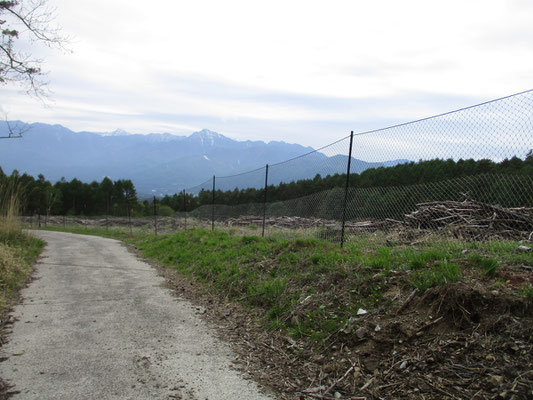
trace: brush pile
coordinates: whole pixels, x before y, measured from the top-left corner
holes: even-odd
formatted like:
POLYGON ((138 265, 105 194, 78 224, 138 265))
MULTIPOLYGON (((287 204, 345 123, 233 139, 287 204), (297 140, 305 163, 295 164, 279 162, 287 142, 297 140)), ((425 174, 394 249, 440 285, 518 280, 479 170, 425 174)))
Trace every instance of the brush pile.
POLYGON ((417 204, 418 209, 411 213, 406 215, 404 222, 406 226, 419 229, 444 230, 461 239, 478 240, 501 239, 514 240, 531 239, 533 235, 533 208, 504 208, 498 205, 492 205, 470 200, 460 202, 454 201, 444 201, 423 203, 417 204))
MULTIPOLYGON (((338 221, 315 218, 306 218, 294 216, 293 217, 286 216, 282 217, 269 217, 265 219, 265 225, 269 227, 292 229, 302 229, 318 227, 328 227, 332 228, 339 224, 338 221)), ((230 218, 224 222, 229 226, 249 226, 251 225, 262 226, 263 221, 262 217, 256 216, 241 216, 238 218, 230 218)))
MULTIPOLYGON (((342 228, 341 221, 318 218, 309 218, 293 216, 285 216, 281 217, 269 217, 265 219, 265 226, 274 228, 295 229, 323 228, 330 232, 340 232, 342 228)), ((353 233, 360 232, 373 232, 390 226, 394 224, 399 224, 400 222, 392 220, 378 221, 372 221, 346 221, 345 226, 346 230, 353 233)), ((262 217, 256 216, 241 216, 237 218, 230 218, 224 222, 228 226, 249 226, 254 225, 258 227, 262 226, 263 221, 262 217)))

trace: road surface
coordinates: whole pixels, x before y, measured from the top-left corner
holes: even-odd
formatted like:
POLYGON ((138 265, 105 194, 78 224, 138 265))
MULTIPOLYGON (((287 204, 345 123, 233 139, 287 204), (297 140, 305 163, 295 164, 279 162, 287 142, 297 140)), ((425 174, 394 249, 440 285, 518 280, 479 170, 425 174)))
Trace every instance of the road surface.
POLYGON ((197 308, 184 300, 178 299, 162 286, 163 280, 150 265, 139 260, 118 241, 97 237, 45 231, 34 231, 35 235, 46 241, 47 245, 36 267, 35 280, 22 293, 23 301, 15 309, 13 315, 18 319, 8 337, 9 342, 0 349, 0 354, 8 359, 0 364, 0 376, 21 392, 14 399, 190 399, 199 400, 234 399, 260 400, 273 398, 261 393, 253 382, 244 379, 232 366, 233 356, 227 345, 218 341, 205 323, 199 318, 197 308))

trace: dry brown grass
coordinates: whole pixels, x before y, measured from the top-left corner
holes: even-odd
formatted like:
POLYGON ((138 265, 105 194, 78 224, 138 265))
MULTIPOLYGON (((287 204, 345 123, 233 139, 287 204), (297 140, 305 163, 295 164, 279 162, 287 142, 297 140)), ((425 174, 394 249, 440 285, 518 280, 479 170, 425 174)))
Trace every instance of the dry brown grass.
POLYGON ((21 227, 18 219, 20 208, 20 194, 22 191, 19 185, 11 181, 7 181, 0 185, 0 241, 5 242, 14 235, 21 234, 21 227))
POLYGON ((10 303, 19 289, 24 285, 31 272, 34 259, 39 253, 43 245, 42 241, 23 233, 18 217, 20 208, 20 196, 21 190, 20 186, 8 181, 4 182, 0 186, 0 316, 3 316, 10 303))

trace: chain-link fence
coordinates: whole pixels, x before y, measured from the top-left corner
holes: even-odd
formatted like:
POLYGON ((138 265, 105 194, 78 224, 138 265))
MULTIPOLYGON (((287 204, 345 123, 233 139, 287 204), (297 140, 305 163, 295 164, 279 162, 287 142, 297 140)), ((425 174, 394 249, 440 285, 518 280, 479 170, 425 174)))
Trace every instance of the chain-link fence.
POLYGON ((470 240, 508 239, 531 240, 533 233, 533 90, 451 112, 378 130, 352 134, 319 149, 291 159, 232 176, 214 176, 197 186, 183 190, 183 201, 189 196, 194 196, 194 205, 184 204, 185 211, 172 218, 156 219, 151 223, 162 232, 182 229, 190 226, 229 227, 253 234, 268 234, 279 232, 294 235, 308 234, 343 241, 362 235, 389 239, 399 237, 414 239, 419 236, 436 233, 441 236, 470 240))
POLYGON ((309 233, 341 240, 344 234, 395 233, 412 236, 414 232, 422 233, 433 232, 469 240, 500 239, 529 239, 533 230, 533 154, 533 90, 428 118, 373 131, 357 133, 302 156, 237 175, 215 178, 187 191, 211 198, 209 204, 205 203, 190 214, 201 220, 211 220, 212 226, 218 225, 260 228, 261 233, 283 230, 300 234, 309 233), (251 190, 254 196, 247 196, 251 190), (251 197, 253 201, 243 202, 251 197))
MULTIPOLYGON (((409 229, 409 235, 415 230, 439 232, 448 236, 471 240, 494 239, 529 239, 533 226, 533 158, 531 152, 533 148, 533 91, 527 91, 519 94, 418 121, 354 135, 353 156, 372 162, 391 161, 400 165, 389 169, 383 185, 363 188, 353 185, 349 190, 347 213, 348 219, 354 221, 376 221, 378 225, 397 230, 409 229)), ((364 187, 366 182, 358 182, 364 187)))

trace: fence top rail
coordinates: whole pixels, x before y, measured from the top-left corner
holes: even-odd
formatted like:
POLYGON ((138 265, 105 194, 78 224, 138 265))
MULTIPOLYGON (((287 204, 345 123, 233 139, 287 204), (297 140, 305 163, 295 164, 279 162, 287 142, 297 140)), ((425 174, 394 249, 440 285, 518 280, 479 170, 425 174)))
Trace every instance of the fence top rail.
MULTIPOLYGON (((411 125, 464 111, 518 96, 529 93, 533 93, 533 88, 506 96, 483 102, 473 105, 419 119, 403 123, 401 123, 377 129, 353 133, 353 136, 360 136, 387 131, 393 129, 411 125)), ((292 161, 300 159, 323 150, 350 138, 350 134, 333 142, 295 157, 275 163, 269 163, 269 167, 274 167, 288 163, 292 161)), ((257 172, 265 169, 265 165, 257 168, 232 175, 222 176, 216 176, 217 179, 224 179, 233 178, 257 172)), ((198 185, 185 189, 188 192, 212 182, 212 178, 198 185)))
POLYGON ((350 135, 347 136, 342 138, 334 142, 328 144, 319 148, 306 153, 299 156, 294 157, 290 159, 286 160, 276 163, 269 164, 270 168, 276 166, 296 160, 307 156, 314 153, 318 152, 328 147, 332 146, 345 140, 351 137, 350 136, 350 135))
POLYGON ((224 179, 237 177, 248 174, 260 171, 265 169, 265 166, 261 166, 261 167, 236 174, 232 175, 222 176, 218 176, 215 178, 220 179, 224 179))
POLYGON ((467 110, 475 108, 500 101, 517 96, 528 93, 533 92, 533 89, 527 90, 499 98, 487 101, 473 105, 446 112, 423 118, 403 123, 393 125, 386 127, 362 132, 354 133, 354 136, 360 136, 369 134, 376 133, 401 127, 410 125, 437 118, 467 110))

